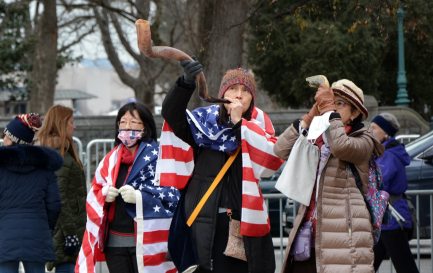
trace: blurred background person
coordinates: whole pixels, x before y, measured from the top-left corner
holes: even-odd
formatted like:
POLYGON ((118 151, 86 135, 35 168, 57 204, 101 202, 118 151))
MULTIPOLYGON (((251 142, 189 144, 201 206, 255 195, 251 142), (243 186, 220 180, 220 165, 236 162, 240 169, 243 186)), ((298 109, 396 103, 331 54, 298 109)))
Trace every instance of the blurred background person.
POLYGON ((73 273, 76 259, 81 245, 81 241, 85 226, 86 220, 85 200, 87 192, 86 189, 86 182, 82 164, 74 145, 72 137, 75 129, 74 123, 73 110, 68 107, 60 105, 53 105, 47 112, 44 117, 42 126, 37 135, 37 144, 49 147, 56 149, 63 158, 63 166, 56 172, 61 200, 61 211, 53 234, 56 258, 54 261, 47 264, 47 269, 51 271, 55 267, 57 273, 73 273))
POLYGON ((404 194, 408 187, 405 166, 410 165, 410 158, 405 149, 404 145, 394 138, 399 129, 400 125, 397 119, 393 114, 384 112, 378 115, 373 118, 370 126, 376 139, 382 143, 385 148, 384 154, 376 160, 381 169, 383 180, 384 190, 390 194, 389 204, 398 212, 392 214, 389 207, 387 213, 381 228, 381 236, 374 248, 375 257, 374 266, 377 272, 383 259, 389 255, 395 268, 397 273, 415 273, 419 272, 417 268, 409 246, 409 241, 411 237, 413 226, 410 210, 404 194))
POLYGON ((63 160, 57 152, 51 149, 32 145, 35 132, 41 125, 40 117, 34 113, 18 115, 6 125, 3 135, 4 146, 0 148, 0 273, 17 273, 19 269, 19 262, 22 261, 26 273, 45 273, 45 263, 55 258, 53 247, 52 232, 55 226, 61 205, 55 172, 62 166, 63 160))

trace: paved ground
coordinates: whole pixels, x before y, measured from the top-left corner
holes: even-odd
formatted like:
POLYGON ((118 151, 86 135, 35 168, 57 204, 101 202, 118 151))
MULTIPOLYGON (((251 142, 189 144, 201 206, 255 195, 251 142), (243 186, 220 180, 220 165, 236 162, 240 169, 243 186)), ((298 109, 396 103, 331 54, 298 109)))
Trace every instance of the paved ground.
MULTIPOLYGON (((423 257, 420 261, 419 267, 420 269, 420 273, 433 273, 432 264, 432 260, 428 257, 423 257)), ((378 272, 379 273, 392 273, 396 271, 390 266, 390 262, 389 260, 385 260, 382 264, 378 272)), ((275 251, 276 263, 276 273, 280 273, 281 267, 282 257, 280 249, 276 249, 275 251)), ((100 264, 102 265, 97 267, 96 273, 109 273, 107 269, 105 264, 100 264)), ((22 269, 18 272, 22 273, 24 272, 22 269)), ((53 271, 49 272, 53 273, 53 271)))

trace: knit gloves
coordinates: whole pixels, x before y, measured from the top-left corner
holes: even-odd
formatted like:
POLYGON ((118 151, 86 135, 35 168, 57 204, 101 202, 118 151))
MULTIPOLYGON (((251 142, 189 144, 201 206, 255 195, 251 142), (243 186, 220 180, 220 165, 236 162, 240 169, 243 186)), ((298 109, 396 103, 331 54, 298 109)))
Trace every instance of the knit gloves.
POLYGON ((196 75, 203 71, 203 65, 196 60, 184 60, 180 62, 180 63, 184 70, 184 72, 183 79, 186 84, 190 85, 195 83, 196 75))
POLYGON ((109 186, 108 189, 107 194, 105 200, 105 202, 109 203, 115 201, 116 198, 119 194, 118 189, 112 186, 109 186))
POLYGON ((71 256, 75 255, 78 251, 80 247, 80 243, 79 239, 77 235, 67 235, 66 237, 65 235, 64 251, 65 255, 70 256, 71 256))

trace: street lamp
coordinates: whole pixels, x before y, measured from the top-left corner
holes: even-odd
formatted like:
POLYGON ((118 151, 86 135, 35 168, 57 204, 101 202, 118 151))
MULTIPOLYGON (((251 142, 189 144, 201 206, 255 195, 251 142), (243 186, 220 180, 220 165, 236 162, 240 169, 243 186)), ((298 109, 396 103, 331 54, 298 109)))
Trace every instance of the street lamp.
POLYGON ((396 105, 403 106, 408 106, 410 101, 408 98, 408 94, 406 89, 407 83, 405 68, 404 53, 404 44, 403 29, 403 25, 404 11, 400 6, 397 12, 398 22, 398 67, 397 84, 398 88, 397 95, 395 102, 396 105))

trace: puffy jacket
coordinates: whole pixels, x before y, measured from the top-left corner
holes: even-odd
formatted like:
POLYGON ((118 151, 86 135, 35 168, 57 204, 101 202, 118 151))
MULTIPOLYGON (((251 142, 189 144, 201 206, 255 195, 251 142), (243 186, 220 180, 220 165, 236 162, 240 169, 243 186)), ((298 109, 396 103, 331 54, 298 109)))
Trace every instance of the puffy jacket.
MULTIPOLYGON (((330 147, 330 155, 320 177, 317 202, 317 220, 315 238, 315 248, 317 272, 362 273, 374 273, 373 262, 374 258, 373 247, 372 227, 369 213, 362 195, 356 184, 354 176, 347 162, 353 163, 359 172, 364 188, 368 184, 368 163, 373 152, 380 155, 384 149, 365 128, 361 128, 354 131, 348 136, 345 132, 343 124, 339 118, 330 120, 331 125, 326 132, 326 138, 330 147)), ((274 148, 275 153, 283 158, 287 158, 299 134, 294 127, 290 126, 279 138, 274 148)), ((294 222, 294 226, 289 235, 283 267, 281 272, 289 272, 289 265, 292 261, 289 253, 297 231, 304 217, 307 207, 301 204, 294 222)))
POLYGON ((14 146, 0 147, 0 262, 19 260, 25 261, 44 262, 54 259, 52 232, 55 226, 61 206, 55 171, 61 167, 63 161, 60 155, 53 149, 27 145, 16 145, 14 146))

